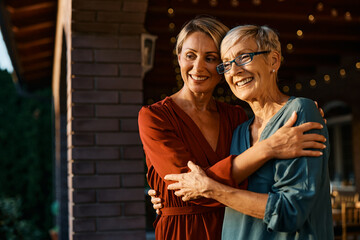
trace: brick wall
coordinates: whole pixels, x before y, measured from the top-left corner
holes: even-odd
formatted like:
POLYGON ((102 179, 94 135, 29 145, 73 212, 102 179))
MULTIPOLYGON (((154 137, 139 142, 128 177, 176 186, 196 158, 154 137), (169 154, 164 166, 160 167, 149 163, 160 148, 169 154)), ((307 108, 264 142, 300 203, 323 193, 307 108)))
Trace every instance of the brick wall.
POLYGON ((144 23, 148 0, 72 0, 71 46, 71 76, 68 80, 68 108, 69 176, 70 221, 70 239, 81 240, 145 239, 144 169, 143 154, 137 126, 137 115, 143 101, 142 88, 142 78, 140 34, 144 31, 144 23))

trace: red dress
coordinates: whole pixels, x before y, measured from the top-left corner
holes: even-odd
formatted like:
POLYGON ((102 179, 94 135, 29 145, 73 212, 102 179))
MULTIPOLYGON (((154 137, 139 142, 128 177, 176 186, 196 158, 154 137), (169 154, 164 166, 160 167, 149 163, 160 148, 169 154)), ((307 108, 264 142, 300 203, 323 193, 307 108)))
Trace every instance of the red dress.
POLYGON ((184 202, 178 197, 174 195, 174 191, 167 190, 168 181, 163 179, 166 174, 188 172, 187 161, 192 161, 206 170, 207 175, 226 184, 235 186, 234 182, 227 182, 227 176, 231 175, 232 162, 233 156, 229 156, 229 152, 233 130, 248 118, 242 108, 219 102, 216 102, 220 117, 220 131, 216 151, 213 150, 195 123, 169 96, 168 97, 161 101, 149 106, 145 106, 140 110, 138 119, 140 135, 145 153, 148 170, 147 179, 150 187, 160 193, 160 197, 164 200, 162 212, 155 222, 155 235, 157 240, 172 239, 182 240, 187 239, 195 240, 212 239, 220 240, 224 211, 224 206, 212 199, 203 198, 192 201, 184 202), (216 163, 222 159, 228 163, 217 166, 216 163))

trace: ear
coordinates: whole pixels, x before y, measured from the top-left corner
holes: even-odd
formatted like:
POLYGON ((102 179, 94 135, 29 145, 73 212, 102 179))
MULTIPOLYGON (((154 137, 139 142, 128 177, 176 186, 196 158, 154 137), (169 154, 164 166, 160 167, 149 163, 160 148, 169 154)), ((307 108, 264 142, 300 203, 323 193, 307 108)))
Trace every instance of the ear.
POLYGON ((276 71, 280 68, 281 62, 281 57, 280 53, 274 50, 270 53, 271 68, 276 70, 276 71))

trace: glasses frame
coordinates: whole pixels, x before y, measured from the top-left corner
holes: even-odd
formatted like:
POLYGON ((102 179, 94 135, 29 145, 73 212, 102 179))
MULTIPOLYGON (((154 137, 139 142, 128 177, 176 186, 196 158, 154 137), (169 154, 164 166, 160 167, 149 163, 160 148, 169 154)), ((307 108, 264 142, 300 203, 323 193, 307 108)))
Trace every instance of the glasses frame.
POLYGON ((245 53, 240 55, 234 59, 233 60, 224 62, 218 65, 217 65, 216 69, 218 73, 219 74, 223 74, 231 70, 232 68, 232 63, 234 63, 238 66, 242 66, 247 64, 251 62, 253 60, 254 56, 262 54, 270 53, 272 51, 258 51, 260 52, 245 53), (250 61, 240 64, 237 63, 236 60, 245 55, 249 55, 250 57, 250 61), (222 71, 220 70, 221 66, 224 70, 225 69, 224 64, 230 64, 230 69, 222 71))

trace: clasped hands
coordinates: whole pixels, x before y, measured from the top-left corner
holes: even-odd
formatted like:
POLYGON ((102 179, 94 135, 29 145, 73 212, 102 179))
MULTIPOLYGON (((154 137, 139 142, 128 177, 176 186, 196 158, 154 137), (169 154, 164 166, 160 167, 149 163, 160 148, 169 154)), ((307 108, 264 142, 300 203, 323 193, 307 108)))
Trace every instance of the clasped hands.
POLYGON ((177 181, 167 186, 169 190, 175 190, 174 194, 179 197, 182 197, 182 201, 187 201, 200 198, 201 197, 205 197, 208 190, 209 179, 204 171, 197 165, 195 165, 192 161, 188 161, 187 165, 191 171, 187 173, 175 174, 170 174, 166 175, 164 179, 171 181, 177 181))

